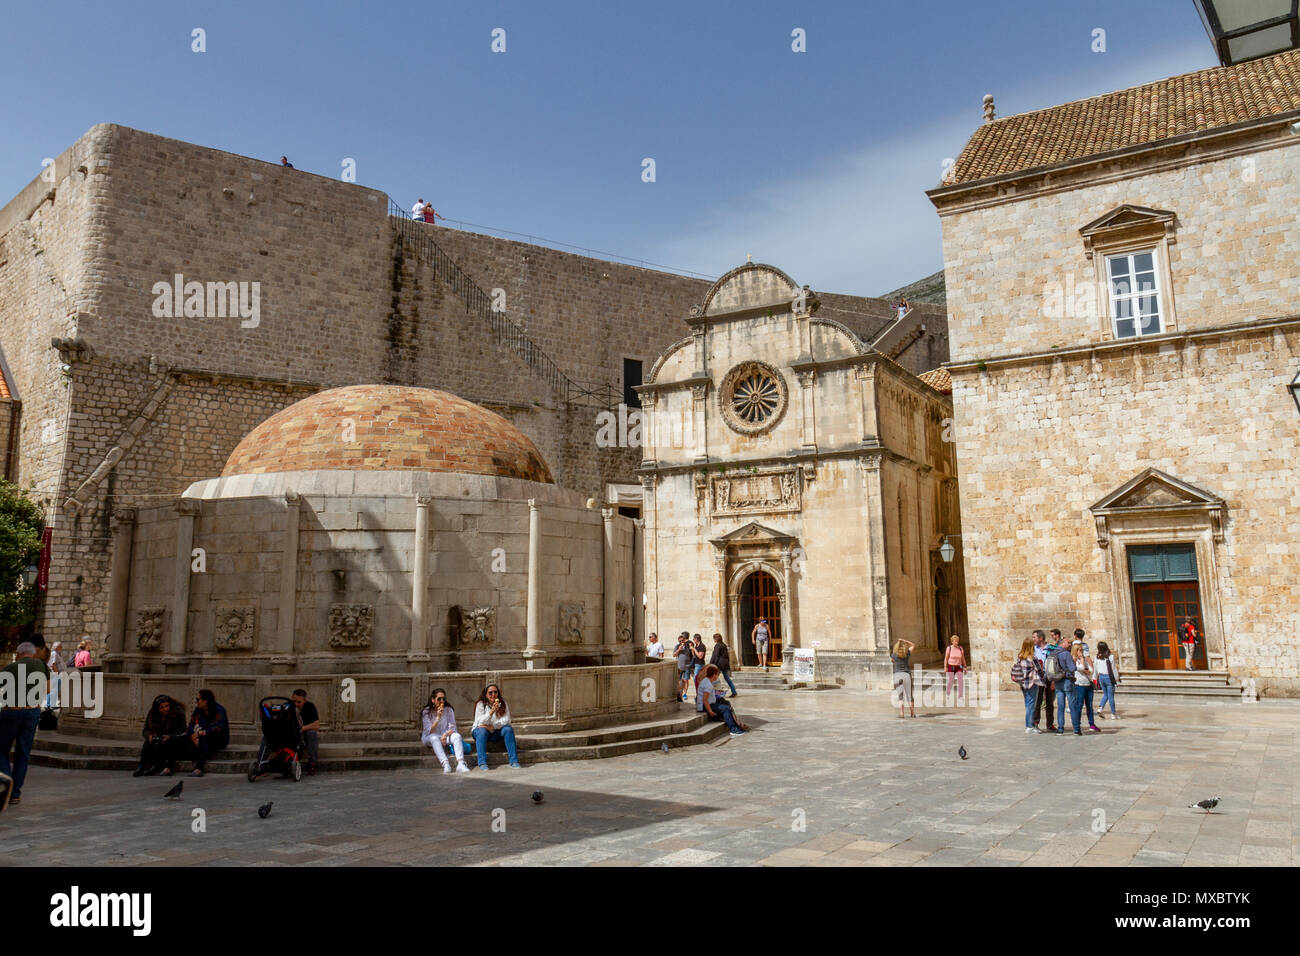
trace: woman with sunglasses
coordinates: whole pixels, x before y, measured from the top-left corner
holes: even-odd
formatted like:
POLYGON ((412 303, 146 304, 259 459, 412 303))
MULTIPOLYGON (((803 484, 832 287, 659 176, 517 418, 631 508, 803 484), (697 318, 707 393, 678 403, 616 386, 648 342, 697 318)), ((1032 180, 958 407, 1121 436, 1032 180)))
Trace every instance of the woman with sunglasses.
POLYGON ((462 736, 457 732, 454 709, 447 703, 446 693, 443 688, 434 688, 431 693, 429 701, 421 711, 422 733, 421 742, 432 748, 442 766, 444 774, 453 772, 447 754, 448 747, 452 750, 456 758, 455 773, 470 773, 464 758, 464 744, 462 736))
POLYGON ((511 768, 519 768, 514 732, 511 726, 509 709, 498 685, 489 683, 476 702, 474 723, 472 731, 479 769, 487 769, 486 745, 490 741, 500 740, 504 742, 511 768))

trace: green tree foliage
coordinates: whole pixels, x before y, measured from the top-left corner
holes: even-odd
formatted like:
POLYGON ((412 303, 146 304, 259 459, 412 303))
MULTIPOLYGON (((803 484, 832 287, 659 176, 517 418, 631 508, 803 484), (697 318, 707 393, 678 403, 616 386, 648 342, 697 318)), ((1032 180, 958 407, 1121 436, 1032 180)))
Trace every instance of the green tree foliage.
POLYGON ((0 480, 0 626, 12 627, 31 623, 34 619, 37 590, 35 586, 25 588, 22 578, 23 569, 38 561, 41 549, 41 533, 44 526, 43 516, 39 505, 30 499, 22 489, 11 483, 0 480))

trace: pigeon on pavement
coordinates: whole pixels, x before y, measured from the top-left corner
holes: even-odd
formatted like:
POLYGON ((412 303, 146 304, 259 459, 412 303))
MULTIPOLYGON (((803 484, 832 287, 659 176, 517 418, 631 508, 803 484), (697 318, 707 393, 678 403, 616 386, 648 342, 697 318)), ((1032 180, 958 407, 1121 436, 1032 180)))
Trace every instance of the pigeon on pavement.
POLYGON ((175 800, 180 800, 183 788, 183 781, 180 781, 164 795, 165 798, 169 798, 175 800))
POLYGON ((541 791, 534 791, 531 795, 532 800, 536 804, 542 804, 544 797, 541 791))
POLYGON ((663 742, 662 746, 662 750, 664 753, 668 753, 670 748, 668 744, 663 742))
POLYGON ((964 760, 968 759, 968 754, 964 747, 964 745, 959 747, 958 754, 961 759, 964 760))
POLYGON ((1189 806, 1189 810, 1198 808, 1205 810, 1207 814, 1214 809, 1220 801, 1220 797, 1215 797, 1199 801, 1189 806))
POLYGON ((273 801, 269 801, 258 808, 258 814, 260 818, 264 819, 268 817, 271 811, 273 805, 273 801))

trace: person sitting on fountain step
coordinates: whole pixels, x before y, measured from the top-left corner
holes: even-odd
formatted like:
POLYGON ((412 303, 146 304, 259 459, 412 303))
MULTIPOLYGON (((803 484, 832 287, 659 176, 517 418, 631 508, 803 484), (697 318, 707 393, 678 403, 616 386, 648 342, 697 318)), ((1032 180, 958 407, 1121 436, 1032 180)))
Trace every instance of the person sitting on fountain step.
POLYGON ((155 698, 145 719, 142 733, 144 740, 140 755, 139 764, 133 776, 161 774, 168 777, 175 772, 179 760, 185 757, 187 749, 185 709, 181 703, 163 693, 155 698))
POLYGON ((445 773, 451 773, 452 769, 446 751, 452 750, 456 758, 455 772, 462 773, 471 772, 465 761, 465 750, 462 736, 457 731, 454 709, 448 704, 445 690, 439 686, 431 691, 429 701, 421 711, 422 732, 421 743, 432 748, 445 773))
POLYGON ((489 741, 502 740, 505 745, 511 767, 519 769, 514 731, 510 724, 510 715, 508 707, 498 685, 489 683, 476 702, 474 724, 472 730, 479 769, 487 769, 486 745, 489 741))

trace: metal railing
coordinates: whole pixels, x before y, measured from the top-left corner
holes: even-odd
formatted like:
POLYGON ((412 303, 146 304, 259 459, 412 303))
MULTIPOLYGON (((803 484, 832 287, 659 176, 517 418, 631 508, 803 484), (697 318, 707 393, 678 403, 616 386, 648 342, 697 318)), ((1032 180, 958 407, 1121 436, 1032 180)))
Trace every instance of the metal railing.
POLYGON ((567 403, 610 408, 617 406, 615 389, 607 383, 584 386, 569 378, 555 362, 503 311, 495 308, 491 297, 479 287, 433 239, 422 222, 416 221, 390 198, 389 213, 393 227, 403 241, 407 242, 432 265, 436 277, 442 280, 465 305, 466 310, 479 316, 495 333, 498 342, 510 348, 567 403))

